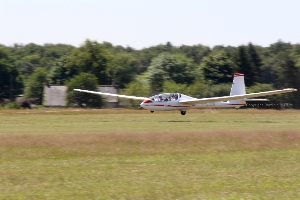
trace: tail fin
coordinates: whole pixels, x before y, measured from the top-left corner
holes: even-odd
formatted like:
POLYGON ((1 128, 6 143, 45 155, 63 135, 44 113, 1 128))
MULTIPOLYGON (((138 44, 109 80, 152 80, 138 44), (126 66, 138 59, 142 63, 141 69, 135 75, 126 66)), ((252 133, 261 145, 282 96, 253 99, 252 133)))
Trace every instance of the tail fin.
POLYGON ((234 77, 231 89, 230 96, 237 95, 241 95, 246 94, 245 87, 244 78, 244 74, 239 73, 235 73, 234 76, 234 77))
MULTIPOLYGON (((234 76, 232 85, 230 95, 231 96, 237 95, 241 95, 246 94, 245 87, 244 78, 244 74, 239 73, 235 73, 234 76)), ((239 106, 237 105, 244 105, 246 104, 245 100, 232 100, 231 99, 230 104, 236 104, 238 108, 239 106)))

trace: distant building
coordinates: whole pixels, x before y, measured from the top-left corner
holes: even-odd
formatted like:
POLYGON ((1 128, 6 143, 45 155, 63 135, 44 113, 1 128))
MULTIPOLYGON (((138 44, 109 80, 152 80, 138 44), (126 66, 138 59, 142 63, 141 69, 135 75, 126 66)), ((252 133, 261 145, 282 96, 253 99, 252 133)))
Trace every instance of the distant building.
MULTIPOLYGON (((117 97, 109 96, 101 96, 104 97, 106 102, 105 103, 105 107, 108 108, 117 108, 119 104, 118 98, 117 97)), ((101 85, 99 88, 100 92, 107 93, 117 94, 118 92, 118 90, 112 85, 101 85)))
POLYGON ((44 89, 44 106, 51 107, 62 107, 66 106, 66 102, 65 97, 66 99, 66 92, 67 88, 66 86, 62 86, 54 85, 49 87, 45 86, 44 89))
MULTIPOLYGON (((66 92, 67 88, 66 86, 52 85, 49 87, 45 86, 44 89, 44 106, 51 107, 65 107, 66 105, 66 92)), ((105 103, 105 107, 108 108, 117 108, 118 106, 118 98, 116 97, 107 96, 103 96, 106 102, 105 103)), ((100 91, 106 93, 110 93, 117 94, 117 89, 112 85, 102 85, 98 87, 100 91)))

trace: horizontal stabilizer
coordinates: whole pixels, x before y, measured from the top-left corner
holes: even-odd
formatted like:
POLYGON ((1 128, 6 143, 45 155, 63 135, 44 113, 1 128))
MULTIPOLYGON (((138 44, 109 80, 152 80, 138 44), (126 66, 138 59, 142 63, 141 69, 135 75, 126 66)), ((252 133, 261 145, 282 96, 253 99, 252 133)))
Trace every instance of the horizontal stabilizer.
POLYGON ((252 102, 265 101, 270 101, 267 99, 243 99, 248 102, 252 102))

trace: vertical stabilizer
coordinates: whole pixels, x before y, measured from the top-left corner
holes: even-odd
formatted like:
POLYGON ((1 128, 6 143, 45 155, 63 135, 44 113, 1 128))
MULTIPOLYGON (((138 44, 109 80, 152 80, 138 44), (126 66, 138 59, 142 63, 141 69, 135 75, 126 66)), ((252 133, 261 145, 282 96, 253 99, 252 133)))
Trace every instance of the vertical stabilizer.
MULTIPOLYGON (((244 74, 239 73, 235 73, 234 76, 232 85, 231 89, 230 96, 239 95, 241 95, 246 94, 245 87, 244 78, 244 74)), ((237 106, 241 104, 245 105, 245 100, 232 100, 231 99, 230 104, 236 104, 237 106)))

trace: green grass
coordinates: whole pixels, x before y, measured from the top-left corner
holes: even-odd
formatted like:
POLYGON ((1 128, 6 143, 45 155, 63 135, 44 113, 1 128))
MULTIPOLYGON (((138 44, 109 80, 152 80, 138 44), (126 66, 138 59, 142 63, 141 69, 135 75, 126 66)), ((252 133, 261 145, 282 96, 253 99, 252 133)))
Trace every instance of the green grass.
POLYGON ((204 110, 188 112, 186 116, 181 116, 179 112, 156 112, 152 114, 145 111, 111 110, 50 110, 16 111, 0 111, 0 199, 300 199, 300 111, 240 110, 204 110))
POLYGON ((168 132, 199 132, 231 130, 232 131, 247 131, 276 130, 300 130, 300 113, 296 111, 271 111, 265 110, 261 111, 253 110, 212 110, 188 111, 187 115, 181 116, 178 111, 172 112, 156 112, 152 114, 148 111, 134 111, 128 112, 125 110, 98 110, 83 111, 49 110, 47 111, 26 111, 4 112, 0 113, 0 124, 1 130, 0 134, 73 134, 106 133, 148 133, 157 132, 161 133, 168 132))

